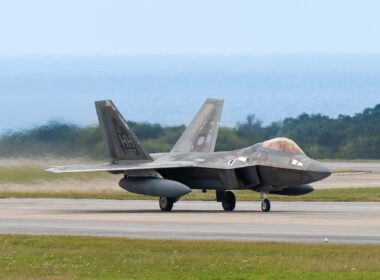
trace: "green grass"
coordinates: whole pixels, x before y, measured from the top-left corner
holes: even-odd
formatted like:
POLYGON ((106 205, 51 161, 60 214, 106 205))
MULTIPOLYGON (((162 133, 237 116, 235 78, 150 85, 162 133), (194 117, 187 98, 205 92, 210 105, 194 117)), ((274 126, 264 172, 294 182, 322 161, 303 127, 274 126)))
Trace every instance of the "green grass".
POLYGON ((370 171, 362 170, 346 169, 342 169, 338 170, 333 170, 333 173, 336 174, 345 174, 349 173, 347 174, 358 173, 367 173, 370 171))
POLYGON ((0 278, 5 279, 162 279, 380 279, 380 246, 307 244, 271 243, 209 241, 175 241, 137 240, 121 238, 39 236, 28 236, 0 235, 0 278))

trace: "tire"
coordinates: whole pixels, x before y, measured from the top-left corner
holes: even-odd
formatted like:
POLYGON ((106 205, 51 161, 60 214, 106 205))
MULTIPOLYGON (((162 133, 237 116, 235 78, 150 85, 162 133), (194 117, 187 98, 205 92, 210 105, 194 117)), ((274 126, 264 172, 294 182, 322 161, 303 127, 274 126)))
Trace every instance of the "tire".
POLYGON ((225 198, 222 202, 222 204, 224 211, 233 211, 235 209, 236 203, 236 199, 234 193, 230 191, 227 191, 225 194, 225 198))
POLYGON ((172 210, 175 200, 176 199, 165 197, 160 197, 159 200, 159 204, 161 211, 166 212, 170 212, 172 210))
POLYGON ((269 212, 271 208, 271 205, 269 200, 268 199, 264 199, 262 202, 261 207, 262 211, 265 212, 269 212))

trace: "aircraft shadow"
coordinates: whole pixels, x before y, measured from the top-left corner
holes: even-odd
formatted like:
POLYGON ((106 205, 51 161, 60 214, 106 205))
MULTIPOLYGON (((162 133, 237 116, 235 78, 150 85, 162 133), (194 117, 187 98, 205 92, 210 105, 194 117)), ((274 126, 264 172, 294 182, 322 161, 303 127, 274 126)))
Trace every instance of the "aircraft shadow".
MULTIPOLYGON (((170 212, 163 212, 159 210, 123 210, 125 209, 115 210, 97 209, 91 210, 70 209, 66 210, 53 211, 56 213, 67 214, 69 213, 72 214, 160 214, 158 213, 164 214, 168 214, 172 215, 179 214, 192 214, 196 213, 201 214, 221 214, 225 215, 242 214, 246 214, 253 213, 257 214, 270 215, 271 213, 280 214, 296 214, 305 213, 301 211, 287 211, 275 210, 270 213, 264 213, 260 210, 236 210, 232 212, 226 212, 222 210, 174 210, 170 212)), ((309 214, 311 214, 310 212, 306 212, 309 214)))

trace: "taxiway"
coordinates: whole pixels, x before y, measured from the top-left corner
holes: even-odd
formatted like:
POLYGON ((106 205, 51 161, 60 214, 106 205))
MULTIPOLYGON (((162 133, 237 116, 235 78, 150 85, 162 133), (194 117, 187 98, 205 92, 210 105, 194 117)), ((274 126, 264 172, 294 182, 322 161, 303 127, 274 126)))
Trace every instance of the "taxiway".
POLYGON ((72 235, 118 236, 138 238, 161 239, 208 239, 231 240, 264 241, 309 242, 323 243, 326 237, 331 243, 380 243, 380 203, 366 202, 272 202, 273 211, 269 213, 261 213, 259 202, 238 202, 236 211, 227 213, 221 210, 221 206, 218 202, 181 201, 176 204, 173 212, 165 213, 158 211, 158 201, 87 200, 62 199, 0 199, 0 233, 21 234, 49 234, 72 235))

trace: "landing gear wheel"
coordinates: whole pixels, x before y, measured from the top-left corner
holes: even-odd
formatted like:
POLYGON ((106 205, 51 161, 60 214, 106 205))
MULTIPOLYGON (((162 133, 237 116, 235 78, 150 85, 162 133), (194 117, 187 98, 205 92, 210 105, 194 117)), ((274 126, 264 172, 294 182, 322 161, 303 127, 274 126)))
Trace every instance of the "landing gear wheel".
POLYGON ((172 210, 175 200, 174 198, 162 197, 160 197, 159 200, 159 204, 161 211, 168 212, 172 210))
POLYGON ((235 209, 236 203, 236 199, 234 193, 230 191, 228 191, 225 193, 225 197, 223 201, 222 202, 223 209, 226 211, 233 211, 235 209))
POLYGON ((269 212, 271 207, 270 201, 268 199, 264 199, 262 202, 261 207, 262 211, 265 212, 269 212))

